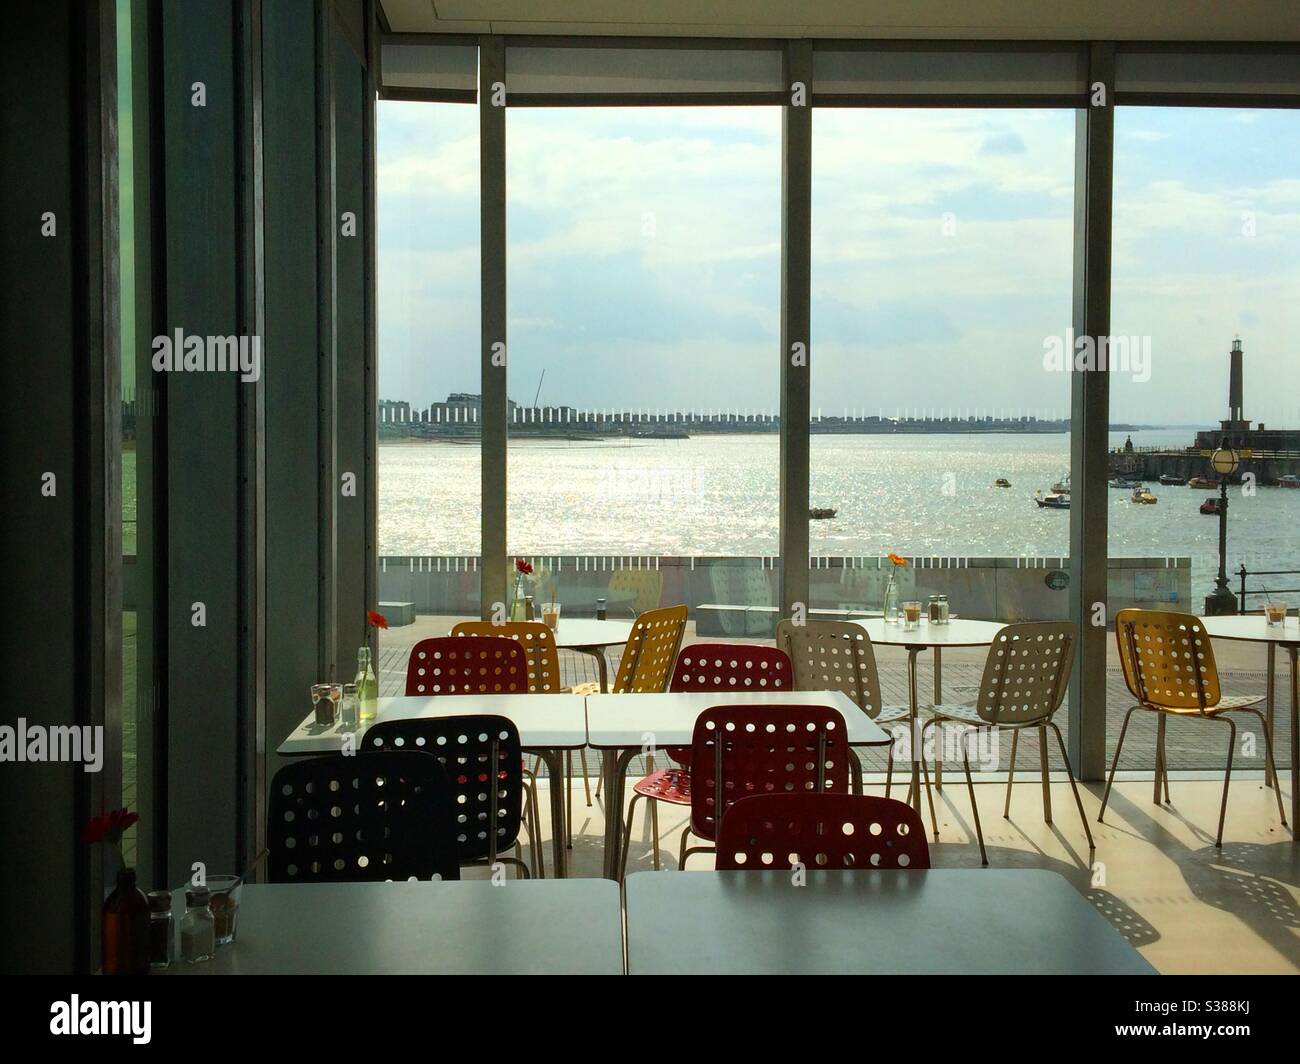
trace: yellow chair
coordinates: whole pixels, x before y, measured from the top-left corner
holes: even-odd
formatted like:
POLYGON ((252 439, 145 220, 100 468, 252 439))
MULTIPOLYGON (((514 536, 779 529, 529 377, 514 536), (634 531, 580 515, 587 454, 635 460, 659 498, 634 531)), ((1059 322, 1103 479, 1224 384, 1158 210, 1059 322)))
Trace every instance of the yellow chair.
MULTIPOLYGON (((562 687, 557 645, 552 630, 542 622, 514 621, 497 624, 487 621, 464 621, 456 624, 451 631, 451 636, 484 636, 510 638, 522 646, 527 664, 529 693, 564 693, 570 689, 562 687)), ((572 782, 573 776, 572 751, 565 751, 565 775, 567 818, 568 822, 566 826, 568 845, 572 847, 572 782)), ((584 750, 580 749, 580 754, 587 805, 592 805, 584 750)), ((533 771, 535 784, 536 762, 533 771)))
MULTIPOLYGON (((638 616, 625 644, 611 693, 659 693, 667 691, 678 652, 687 626, 688 608, 685 604, 648 611, 638 616)), ((657 803, 651 803, 651 812, 654 840, 658 841, 657 803)), ((593 695, 595 684, 575 686, 575 691, 582 690, 593 695)), ((595 796, 600 797, 604 779, 603 766, 595 796)), ((647 772, 653 772, 653 757, 647 756, 647 772)))
MULTIPOLYGON (((1036 731, 1039 744, 1045 821, 1052 824, 1047 737, 1048 730, 1055 734, 1091 852, 1095 846, 1059 728, 1052 719, 1066 697, 1077 631, 1071 622, 1025 622, 1006 625, 998 632, 990 646, 976 700, 973 704, 940 704, 932 707, 932 716, 921 732, 935 726, 941 733, 945 725, 1011 732, 1012 742, 1004 815, 1008 817, 1019 735, 1028 728, 1036 731)), ((963 737, 962 754, 982 863, 988 863, 969 762, 968 749, 963 737)))
MULTIPOLYGON (((1242 711, 1258 717, 1264 734, 1269 773, 1277 779, 1270 732, 1262 712, 1255 708, 1262 696, 1223 696, 1209 635, 1197 617, 1189 614, 1124 608, 1115 617, 1115 630, 1126 685, 1137 701, 1124 717, 1098 819, 1102 823, 1128 724, 1134 712, 1140 709, 1159 713, 1154 798, 1159 805, 1162 783, 1165 803, 1169 802, 1167 767, 1164 750, 1165 724, 1170 717, 1224 722, 1229 728, 1228 756, 1215 846, 1221 847, 1236 736, 1236 723, 1225 714, 1242 711)), ((1274 787, 1282 827, 1287 826, 1280 790, 1274 787)))
POLYGON ((609 591, 627 592, 633 595, 632 610, 636 616, 658 608, 662 597, 663 579, 662 571, 656 569, 620 569, 612 573, 608 585, 609 591))

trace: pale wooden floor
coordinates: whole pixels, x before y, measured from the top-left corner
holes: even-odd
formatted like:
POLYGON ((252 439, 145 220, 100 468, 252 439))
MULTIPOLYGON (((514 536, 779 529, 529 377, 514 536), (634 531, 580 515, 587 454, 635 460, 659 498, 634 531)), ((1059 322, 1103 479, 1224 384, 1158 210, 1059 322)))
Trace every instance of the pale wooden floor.
MULTIPOLYGON (((1098 848, 1091 862, 1077 812, 1065 781, 1051 785, 1055 825, 1044 825, 1040 783, 1026 776, 1015 784, 1010 820, 1002 818, 1003 783, 976 783, 991 867, 1043 867, 1064 874, 1163 974, 1300 973, 1300 848, 1280 826, 1272 796, 1259 782, 1244 775, 1233 783, 1222 851, 1213 846, 1222 780, 1172 778, 1170 808, 1153 807, 1151 781, 1117 782, 1104 825, 1095 823, 1101 796, 1100 784, 1080 788, 1098 848)), ((966 789, 949 778, 936 802, 941 840, 930 845, 934 867, 979 867, 966 789)), ((600 802, 586 808, 579 782, 574 801, 575 837, 570 857, 570 875, 588 877, 601 875, 604 819, 600 802)), ((676 874, 676 852, 685 809, 661 807, 662 874, 676 874)), ((638 804, 628 871, 651 870, 649 830, 638 804)), ((713 867, 708 855, 691 857, 687 870, 713 867)), ((882 783, 868 783, 869 793, 883 793, 882 783)), ((550 864, 549 825, 542 826, 550 864)), ((1289 800, 1290 790, 1284 774, 1283 797, 1289 800)), ((541 794, 544 821, 549 806, 541 794)))

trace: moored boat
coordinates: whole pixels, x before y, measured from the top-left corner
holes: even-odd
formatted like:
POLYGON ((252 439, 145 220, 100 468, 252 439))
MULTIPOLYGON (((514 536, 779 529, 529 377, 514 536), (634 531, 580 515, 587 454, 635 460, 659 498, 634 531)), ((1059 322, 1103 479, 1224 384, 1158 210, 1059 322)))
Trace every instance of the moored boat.
POLYGON ((1199 512, 1204 515, 1217 515, 1219 512, 1219 498, 1209 498, 1204 500, 1199 507, 1199 512))
POLYGON ((809 512, 809 518, 813 520, 826 520, 836 518, 837 510, 830 508, 811 508, 809 512))
POLYGON ((1181 486, 1187 484, 1187 478, 1173 473, 1165 473, 1160 475, 1159 482, 1161 485, 1172 486, 1181 486))
POLYGON ((1193 476, 1187 482, 1187 486, 1195 489, 1208 490, 1212 490, 1218 487, 1217 483, 1212 479, 1200 476, 1193 476))
POLYGON ((1005 478, 997 478, 995 481, 995 486, 1001 488, 1010 488, 1011 484, 1009 480, 1005 478))
POLYGON ((1285 488, 1300 488, 1300 476, 1293 474, 1286 474, 1279 477, 1278 486, 1285 488))
POLYGON ((1070 494, 1054 491, 1050 492, 1045 495, 1040 491, 1034 495, 1034 500, 1040 508, 1070 509, 1070 494))

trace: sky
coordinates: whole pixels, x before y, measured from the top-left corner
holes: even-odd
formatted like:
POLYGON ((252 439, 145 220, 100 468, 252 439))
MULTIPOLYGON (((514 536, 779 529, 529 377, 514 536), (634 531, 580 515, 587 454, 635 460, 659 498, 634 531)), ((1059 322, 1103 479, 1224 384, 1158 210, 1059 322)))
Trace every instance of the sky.
MULTIPOLYGON (((780 113, 772 107, 519 109, 507 112, 508 349, 510 398, 530 405, 543 377, 539 402, 602 409, 775 410, 778 405, 780 198, 780 113)), ((814 412, 1057 415, 1068 413, 1069 375, 1044 367, 1045 344, 1067 335, 1071 311, 1074 112, 1066 110, 816 109, 813 128, 812 400, 814 412)), ((1112 373, 1112 421, 1202 425, 1226 416, 1227 352, 1236 335, 1244 342, 1246 416, 1277 426, 1300 424, 1300 112, 1122 107, 1117 113, 1113 239, 1112 334, 1131 336, 1150 362, 1112 373)), ((378 107, 380 395, 426 404, 453 391, 478 392, 478 114, 472 105, 383 102, 378 107)))

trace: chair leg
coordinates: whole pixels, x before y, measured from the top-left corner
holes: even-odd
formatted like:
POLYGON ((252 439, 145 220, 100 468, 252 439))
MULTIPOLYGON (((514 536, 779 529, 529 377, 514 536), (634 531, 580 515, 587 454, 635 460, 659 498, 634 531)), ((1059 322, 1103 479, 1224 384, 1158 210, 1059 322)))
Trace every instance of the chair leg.
MULTIPOLYGON (((931 792, 928 766, 923 755, 921 759, 922 773, 926 796, 928 804, 934 839, 938 842, 939 834, 932 792, 931 792)), ((934 719, 922 726, 922 752, 924 748, 924 737, 926 728, 932 726, 936 727, 936 734, 941 744, 942 738, 942 725, 934 719)))
POLYGON ((1041 774, 1045 823, 1050 825, 1053 821, 1052 814, 1047 742, 1047 735, 1045 726, 1039 726, 1038 730, 1039 736, 1041 774))
POLYGON ((1108 779, 1098 817, 1098 822, 1102 824, 1109 797, 1113 784, 1121 749, 1132 714, 1141 707, 1135 704, 1126 714, 1117 743, 1108 779))
POLYGON ((573 835, 573 754, 570 750, 564 753, 565 814, 565 836, 566 848, 572 849, 573 835))
POLYGON ((1156 759, 1154 781, 1153 804, 1161 805, 1161 786, 1165 771, 1165 738, 1167 718, 1166 714, 1161 714, 1158 723, 1156 750, 1156 759))
POLYGON ((651 801, 649 809, 652 838, 653 869, 659 872, 661 863, 659 833, 658 801, 651 801))
POLYGON ((971 802, 973 815, 981 856, 982 865, 986 866, 989 864, 983 838, 977 802, 970 770, 968 754, 964 741, 962 745, 963 765, 971 802))
POLYGON ((1012 739, 1005 800, 1004 807, 1004 818, 1009 820, 1009 813, 1017 754, 1019 729, 1015 729, 1011 731, 1012 739))
POLYGON ((627 810, 622 851, 620 857, 620 863, 618 877, 620 883, 624 882, 633 823, 633 815, 637 801, 645 797, 640 794, 634 794, 627 810))
POLYGON ((579 750, 580 759, 582 770, 586 806, 589 808, 592 806, 592 795, 588 770, 584 747, 579 750))
POLYGON ((1276 769, 1271 732, 1271 721, 1267 720, 1258 710, 1246 708, 1241 711, 1257 716, 1261 720, 1266 746, 1266 753, 1268 761, 1266 769, 1266 783, 1271 778, 1274 782, 1273 790, 1277 801, 1281 826, 1288 827, 1279 786, 1276 786, 1276 769))
POLYGON ((691 832, 689 821, 683 829, 679 847, 679 870, 683 870, 685 863, 687 852, 687 846, 691 832))
POLYGON ((892 785, 892 776, 894 757, 894 740, 891 738, 887 751, 886 786, 885 797, 889 799, 892 785))
POLYGON ((1055 734, 1081 820, 1083 824, 1088 842, 1090 851, 1094 851, 1096 847, 1093 839, 1070 763, 1068 753, 1064 745, 1062 734, 1054 722, 1049 721, 1047 726, 1051 728, 1055 734))
POLYGON ((1222 837, 1226 816, 1226 811, 1235 745, 1236 729, 1235 723, 1228 717, 1216 718, 1221 719, 1230 727, 1230 743, 1229 747, 1218 829, 1215 844, 1216 848, 1222 848, 1222 837))
MULTIPOLYGON (((533 870, 536 878, 545 878, 545 865, 544 848, 541 841, 540 820, 540 806, 537 787, 535 783, 530 790, 532 826, 529 831, 533 861, 533 870)), ((558 831, 564 830, 562 825, 553 825, 553 830, 558 831)), ((550 785, 554 786, 558 781, 551 780, 550 785)))

